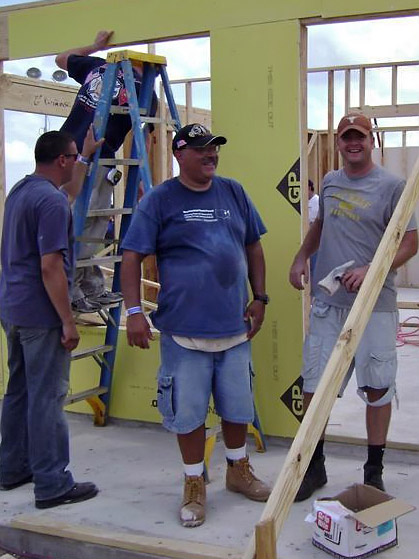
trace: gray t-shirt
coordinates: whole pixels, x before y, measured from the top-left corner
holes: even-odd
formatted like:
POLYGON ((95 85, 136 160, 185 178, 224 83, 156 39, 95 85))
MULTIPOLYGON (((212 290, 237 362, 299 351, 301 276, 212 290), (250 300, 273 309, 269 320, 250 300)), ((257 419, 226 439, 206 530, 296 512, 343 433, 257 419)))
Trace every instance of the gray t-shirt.
MULTIPOLYGON (((375 166, 367 175, 360 178, 349 178, 343 169, 330 172, 325 176, 322 190, 320 195, 319 218, 323 221, 323 225, 313 281, 313 294, 316 299, 337 307, 351 308, 357 293, 349 293, 341 287, 333 296, 329 296, 318 287, 317 282, 329 274, 332 269, 350 260, 356 261, 353 267, 365 266, 371 262, 403 190, 406 181, 392 175, 380 166, 375 166)), ((393 311, 397 309, 396 292, 394 285, 395 272, 390 270, 373 311, 393 311)), ((407 231, 417 229, 414 215, 408 224, 407 231)))

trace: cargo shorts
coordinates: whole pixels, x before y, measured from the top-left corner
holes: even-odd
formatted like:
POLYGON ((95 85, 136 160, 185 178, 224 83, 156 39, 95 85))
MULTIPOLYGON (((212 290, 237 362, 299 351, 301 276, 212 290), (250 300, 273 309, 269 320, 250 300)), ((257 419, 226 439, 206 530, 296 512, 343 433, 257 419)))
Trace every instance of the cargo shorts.
POLYGON ((174 433, 181 434, 190 433, 205 423, 211 396, 212 394, 216 411, 221 418, 229 422, 243 424, 252 423, 254 419, 254 411, 252 387, 252 371, 250 342, 247 341, 224 351, 209 352, 187 349, 176 343, 170 335, 160 334, 161 365, 158 374, 157 406, 163 418, 163 426, 174 433))
MULTIPOLYGON (((367 388, 382 389, 395 387, 395 382, 397 367, 396 339, 398 324, 398 311, 392 312, 373 312, 370 318, 343 383, 339 395, 342 395, 345 388, 349 381, 354 370, 356 374, 358 388, 363 390, 367 388)), ((314 300, 311 311, 310 318, 309 332, 306 337, 303 352, 303 365, 301 375, 303 379, 303 391, 309 393, 314 393, 329 359, 344 324, 348 316, 350 309, 336 307, 314 300)))

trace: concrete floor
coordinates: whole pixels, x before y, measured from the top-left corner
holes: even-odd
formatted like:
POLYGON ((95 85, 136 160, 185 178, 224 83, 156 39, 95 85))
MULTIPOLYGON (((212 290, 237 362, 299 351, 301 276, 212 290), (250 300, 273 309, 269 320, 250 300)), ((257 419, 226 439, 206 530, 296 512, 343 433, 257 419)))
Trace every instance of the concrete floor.
MULTIPOLYGON (((95 428, 88 417, 69 414, 71 430, 71 468, 78 481, 92 480, 100 487, 100 493, 96 498, 83 503, 63 506, 45 511, 36 510, 33 505, 32 485, 28 485, 10 492, 0 493, 0 525, 7 526, 10 521, 24 515, 41 520, 50 518, 74 526, 99 528, 108 532, 127 532, 183 540, 191 543, 199 542, 245 550, 253 529, 261 514, 265 505, 249 501, 239 495, 226 492, 224 488, 224 460, 222 443, 218 441, 212 458, 210 470, 211 482, 208 487, 207 521, 203 526, 193 529, 182 528, 177 522, 177 511, 182 491, 181 468, 175 438, 159 427, 117 422, 104 428, 95 428)), ((278 556, 284 559, 297 559, 326 558, 324 553, 311 545, 311 526, 303 521, 311 506, 310 501, 292 505, 290 515, 278 542, 278 556)), ((364 450, 356 446, 327 444, 327 464, 329 483, 317 495, 334 495, 352 483, 361 481, 364 450)), ((419 505, 419 460, 416 453, 388 451, 385 477, 388 492, 414 505, 419 505)), ((381 553, 382 559, 397 557, 412 559, 417 557, 419 510, 399 519, 399 547, 381 553)), ((269 441, 268 453, 256 454, 251 439, 248 447, 257 475, 273 484, 285 459, 287 449, 277 441, 269 441)), ((48 550, 50 559, 72 559, 73 555, 62 555, 54 548, 48 550)), ((76 555, 78 559, 90 558, 81 551, 76 555)))
MULTIPOLYGON (((82 503, 41 511, 34 509, 32 486, 28 485, 10 492, 0 492, 0 528, 9 526, 10 521, 25 516, 41 520, 51 518, 71 526, 100 528, 110 534, 117 532, 154 536, 186 541, 185 546, 189 548, 197 542, 245 550, 265 505, 252 502, 239 495, 226 492, 224 488, 225 465, 222 442, 217 443, 211 460, 210 473, 211 482, 207 489, 207 521, 202 527, 187 530, 178 524, 177 513, 182 491, 182 469, 175 438, 160 427, 126 422, 112 422, 105 428, 95 428, 89 417, 68 413, 71 432, 71 468, 77 481, 95 481, 101 491, 95 499, 82 503)), ((419 346, 405 345, 399 348, 398 390, 400 398, 400 408, 394 412, 389 439, 393 442, 419 446, 418 411, 419 376, 417 370, 419 346)), ((355 445, 326 443, 328 483, 316 496, 332 496, 354 482, 362 482, 362 465, 365 460, 365 448, 355 445)), ((419 508, 419 452, 387 450, 385 461, 385 484, 389 493, 419 508)), ((280 559, 324 559, 328 556, 311 544, 311 526, 303 520, 311 508, 311 500, 293 505, 277 545, 280 559)), ((328 433, 340 437, 365 437, 364 405, 355 393, 355 387, 351 380, 344 398, 337 401, 330 420, 328 433)), ((249 437, 249 453, 257 475, 273 484, 286 457, 287 442, 268 439, 268 451, 264 454, 256 454, 253 439, 249 437)), ((419 511, 415 511, 399 519, 399 546, 380 554, 381 559, 417 559, 419 511)), ((83 550, 62 552, 46 543, 37 556, 53 559, 99 559, 101 555, 87 554, 83 550)), ((0 529, 0 548, 8 541, 4 534, 0 529)), ((409 316, 419 312, 402 311, 409 316)), ((119 553, 118 559, 126 556, 119 553)))

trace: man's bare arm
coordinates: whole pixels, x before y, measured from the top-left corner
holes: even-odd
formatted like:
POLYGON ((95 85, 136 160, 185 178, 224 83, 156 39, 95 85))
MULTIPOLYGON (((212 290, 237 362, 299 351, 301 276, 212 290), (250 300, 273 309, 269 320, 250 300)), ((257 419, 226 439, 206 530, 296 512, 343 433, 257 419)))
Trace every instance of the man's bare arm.
POLYGON ((307 283, 309 278, 309 274, 307 261, 310 256, 315 253, 319 245, 323 222, 318 218, 316 218, 310 227, 302 244, 294 259, 289 275, 289 282, 297 289, 302 290, 305 288, 301 278, 304 277, 304 282, 307 283))
POLYGON ((43 282, 48 295, 55 309, 61 320, 63 333, 62 336, 62 345, 70 352, 78 346, 79 338, 71 308, 68 286, 68 281, 64 269, 63 255, 60 252, 46 254, 41 257, 41 270, 43 282))
MULTIPOLYGON (((246 252, 248 264, 248 275, 253 294, 262 295, 266 294, 265 279, 265 260, 262 246, 260 241, 256 242, 246 246, 246 252)), ((248 333, 248 339, 253 338, 260 329, 264 320, 265 310, 265 306, 264 302, 257 300, 253 300, 247 307, 245 315, 245 320, 250 320, 250 329, 248 333)))
POLYGON ((98 33, 93 44, 80 47, 73 48, 66 51, 57 55, 55 61, 57 65, 64 70, 68 70, 68 57, 73 54, 87 56, 101 50, 103 50, 109 47, 109 42, 113 34, 113 31, 108 31, 102 30, 98 32, 98 33))
MULTIPOLYGON (((405 263, 417 253, 418 247, 418 239, 417 230, 413 230, 405 233, 400 244, 390 269, 395 270, 405 263)), ((364 280, 369 268, 369 264, 361 267, 355 268, 346 272, 341 281, 343 286, 350 292, 354 292, 358 291, 364 280)))
MULTIPOLYGON (((72 180, 62 185, 61 187, 68 195, 71 204, 80 193, 89 167, 89 165, 80 161, 76 161, 73 168, 72 180)), ((96 141, 94 137, 93 125, 91 124, 89 128, 84 141, 81 155, 85 158, 89 160, 101 144, 102 144, 104 140, 102 137, 100 140, 96 141)))
MULTIPOLYGON (((122 259, 121 270, 121 285, 126 309, 131 309, 137 307, 141 307, 141 263, 145 255, 132 251, 124 250, 122 259)), ((144 349, 149 349, 149 340, 153 339, 150 327, 142 312, 138 312, 127 317, 126 325, 127 333, 127 338, 129 346, 137 346, 144 349)))

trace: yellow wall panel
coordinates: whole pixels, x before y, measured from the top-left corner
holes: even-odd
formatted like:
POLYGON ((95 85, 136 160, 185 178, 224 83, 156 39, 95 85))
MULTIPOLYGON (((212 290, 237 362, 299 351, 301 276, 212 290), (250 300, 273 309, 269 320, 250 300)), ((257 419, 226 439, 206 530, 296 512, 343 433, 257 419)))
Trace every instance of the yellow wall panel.
POLYGON ((417 0, 372 0, 368 3, 358 0, 350 3, 327 0, 260 0, 256 3, 252 0, 213 0, 209 2, 201 2, 194 0, 183 0, 181 4, 170 0, 161 0, 157 3, 145 0, 76 0, 72 2, 14 10, 10 8, 1 11, 0 14, 8 14, 9 32, 9 47, 8 56, 2 57, 13 59, 37 56, 55 53, 77 45, 89 44, 99 28, 115 30, 115 43, 120 44, 129 44, 150 41, 154 39, 206 33, 218 29, 302 18, 319 17, 341 17, 347 15, 362 15, 376 12, 389 13, 402 10, 417 10, 417 0))
POLYGON ((267 288, 271 301, 266 310, 265 325, 254 341, 254 362, 256 374, 256 397, 259 415, 266 433, 273 435, 293 436, 299 423, 281 400, 282 395, 300 374, 302 332, 300 295, 288 284, 288 270, 292 259, 300 243, 300 216, 294 208, 275 188, 299 157, 299 41, 300 27, 298 21, 291 21, 214 31, 211 36, 212 113, 213 131, 227 135, 228 143, 221 151, 219 174, 233 177, 243 184, 260 212, 269 232, 262 238, 267 262, 267 288))

